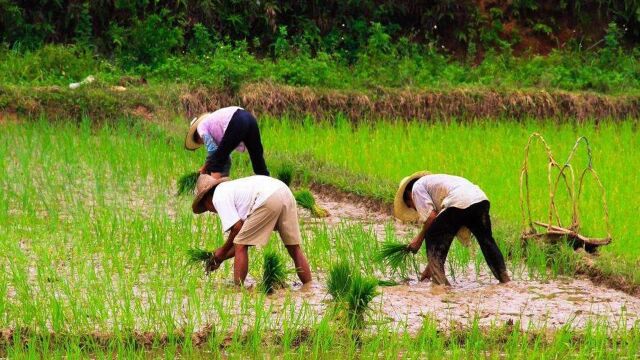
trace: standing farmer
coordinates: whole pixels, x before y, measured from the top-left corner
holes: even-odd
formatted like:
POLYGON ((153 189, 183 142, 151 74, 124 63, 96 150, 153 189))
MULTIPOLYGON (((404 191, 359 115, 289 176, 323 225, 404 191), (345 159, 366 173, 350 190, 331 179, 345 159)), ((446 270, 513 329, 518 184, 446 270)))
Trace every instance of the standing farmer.
POLYGON ((192 120, 185 141, 185 147, 189 150, 194 150, 205 144, 207 151, 207 157, 205 163, 200 170, 200 174, 210 174, 216 179, 229 174, 231 163, 230 154, 235 149, 241 152, 248 150, 252 165, 255 174, 269 176, 263 155, 263 149, 258 125, 254 116, 249 112, 236 106, 222 108, 212 113, 206 113, 192 120))
POLYGON ((486 195, 478 186, 461 177, 443 174, 431 174, 427 172, 418 172, 402 180, 394 200, 394 216, 401 220, 408 221, 420 220, 423 224, 422 230, 408 246, 409 250, 416 254, 425 239, 428 264, 421 276, 421 280, 432 278, 435 284, 450 285, 445 275, 444 264, 453 239, 462 227, 468 228, 473 234, 478 242, 487 263, 494 276, 502 283, 510 281, 503 257, 493 237, 489 212, 490 204, 486 195))
POLYGON ((309 264, 301 248, 301 236, 298 222, 296 201, 289 188, 282 181, 266 176, 257 175, 231 181, 226 177, 217 179, 204 173, 198 177, 196 185, 196 195, 192 205, 193 212, 199 214, 208 211, 218 214, 225 232, 229 231, 228 239, 222 247, 216 249, 206 266, 208 271, 215 271, 224 260, 235 257, 234 264, 234 282, 238 285, 244 284, 248 271, 248 247, 266 245, 273 230, 277 230, 288 252, 295 264, 298 277, 304 285, 312 280, 309 264))

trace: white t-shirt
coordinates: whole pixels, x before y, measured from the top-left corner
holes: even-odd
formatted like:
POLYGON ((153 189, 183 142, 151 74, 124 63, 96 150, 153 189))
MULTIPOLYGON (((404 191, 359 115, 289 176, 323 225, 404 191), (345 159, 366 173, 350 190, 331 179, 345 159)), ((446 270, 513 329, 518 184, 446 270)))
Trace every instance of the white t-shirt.
POLYGON ((261 175, 255 175, 221 183, 217 187, 214 192, 212 199, 213 204, 221 220, 224 231, 227 231, 240 220, 245 220, 252 212, 263 204, 273 194, 278 190, 287 187, 283 182, 277 179, 261 175))
POLYGON ((447 208, 453 207, 461 209, 465 209, 472 205, 488 199, 485 193, 476 185, 464 178, 456 176, 443 174, 434 174, 424 176, 417 180, 414 184, 412 191, 412 196, 416 209, 420 216, 420 221, 425 222, 432 210, 439 214, 447 208))

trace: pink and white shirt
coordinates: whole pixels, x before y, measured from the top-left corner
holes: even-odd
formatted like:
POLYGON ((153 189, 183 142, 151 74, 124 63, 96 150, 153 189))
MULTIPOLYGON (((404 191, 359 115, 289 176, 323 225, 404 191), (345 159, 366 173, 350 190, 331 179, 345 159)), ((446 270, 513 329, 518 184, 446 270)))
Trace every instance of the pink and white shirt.
MULTIPOLYGON (((197 132, 203 140, 208 152, 215 152, 222 139, 230 121, 236 111, 243 108, 236 106, 231 106, 222 108, 210 113, 206 114, 204 119, 199 124, 197 127, 197 132)), ((246 150, 244 143, 240 143, 240 145, 234 150, 242 152, 246 150)))

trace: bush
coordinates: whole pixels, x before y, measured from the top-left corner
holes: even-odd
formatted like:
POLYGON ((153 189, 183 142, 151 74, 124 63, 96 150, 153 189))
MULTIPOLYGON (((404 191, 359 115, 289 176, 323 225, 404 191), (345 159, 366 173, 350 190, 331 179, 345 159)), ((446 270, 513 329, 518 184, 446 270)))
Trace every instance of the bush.
POLYGON ((132 28, 128 29, 114 24, 110 30, 113 43, 116 49, 116 53, 120 55, 126 65, 132 67, 138 64, 154 66, 164 62, 174 51, 183 44, 183 31, 178 27, 173 26, 174 18, 170 16, 168 10, 164 10, 157 14, 152 14, 143 20, 135 19, 132 28))

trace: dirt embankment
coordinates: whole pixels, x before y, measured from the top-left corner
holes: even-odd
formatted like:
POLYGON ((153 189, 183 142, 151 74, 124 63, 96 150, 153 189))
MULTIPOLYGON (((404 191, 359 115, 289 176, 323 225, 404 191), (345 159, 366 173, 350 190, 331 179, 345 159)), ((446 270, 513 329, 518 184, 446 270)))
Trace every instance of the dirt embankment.
POLYGON ((358 90, 328 90, 263 83, 245 84, 237 93, 204 87, 192 88, 182 85, 165 86, 155 85, 135 85, 124 90, 97 83, 74 90, 58 86, 30 87, 0 86, 0 113, 14 113, 20 116, 38 116, 45 113, 49 118, 78 119, 87 116, 95 120, 111 121, 127 116, 149 120, 161 120, 177 115, 191 117, 232 104, 238 104, 258 114, 277 116, 288 115, 296 119, 308 115, 316 118, 332 118, 338 114, 342 114, 355 123, 367 119, 386 119, 428 121, 491 119, 523 120, 528 119, 550 119, 563 122, 594 120, 619 120, 640 117, 640 96, 610 96, 591 93, 536 90, 501 91, 488 89, 461 89, 439 90, 399 89, 378 88, 364 91, 358 90))

